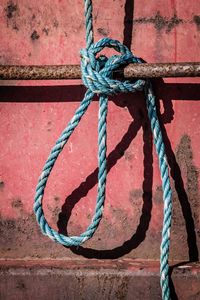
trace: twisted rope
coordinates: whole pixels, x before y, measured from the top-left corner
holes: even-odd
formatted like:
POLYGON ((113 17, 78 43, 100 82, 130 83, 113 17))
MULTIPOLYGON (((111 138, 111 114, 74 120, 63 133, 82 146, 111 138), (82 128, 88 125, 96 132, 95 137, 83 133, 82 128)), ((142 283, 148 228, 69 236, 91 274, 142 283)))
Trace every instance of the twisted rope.
POLYGON ((127 47, 116 40, 105 38, 94 44, 93 39, 92 10, 92 0, 85 0, 86 38, 86 49, 81 49, 81 61, 82 79, 87 89, 84 97, 79 107, 52 149, 43 169, 38 182, 34 202, 34 210, 37 221, 43 233, 53 240, 66 246, 78 246, 92 237, 98 226, 102 217, 105 198, 106 178, 107 173, 106 166, 106 121, 108 106, 108 96, 122 92, 123 93, 145 90, 146 103, 155 145, 159 160, 159 164, 162 182, 164 206, 164 215, 161 248, 160 265, 162 296, 163 300, 169 300, 170 298, 168 267, 172 205, 172 194, 170 184, 168 167, 161 130, 156 110, 155 95, 154 97, 152 86, 149 80, 138 80, 134 82, 116 80, 112 78, 113 71, 118 68, 130 63, 141 63, 141 60, 133 55, 127 47), (85 113, 95 94, 99 95, 99 111, 98 134, 98 164, 99 168, 98 175, 98 190, 95 210, 93 218, 86 231, 79 236, 66 236, 59 233, 50 227, 45 218, 42 206, 42 202, 47 181, 55 162, 76 127, 85 113), (102 56, 96 56, 105 47, 113 48, 121 55, 114 55, 109 58, 102 56))

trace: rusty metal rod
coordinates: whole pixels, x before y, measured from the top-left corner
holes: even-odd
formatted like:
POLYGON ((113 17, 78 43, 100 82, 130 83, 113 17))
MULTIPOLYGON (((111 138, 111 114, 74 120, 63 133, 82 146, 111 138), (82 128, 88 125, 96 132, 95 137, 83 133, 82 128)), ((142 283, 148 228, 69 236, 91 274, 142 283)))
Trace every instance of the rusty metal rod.
MULTIPOLYGON (((115 78, 141 78, 176 77, 200 77, 200 63, 198 62, 191 63, 187 62, 181 63, 156 63, 130 64, 121 70, 117 70, 113 73, 115 78)), ((0 80, 44 80, 67 79, 81 79, 81 71, 79 65, 58 65, 54 66, 50 65, 38 66, 10 66, 2 65, 0 68, 0 80)))

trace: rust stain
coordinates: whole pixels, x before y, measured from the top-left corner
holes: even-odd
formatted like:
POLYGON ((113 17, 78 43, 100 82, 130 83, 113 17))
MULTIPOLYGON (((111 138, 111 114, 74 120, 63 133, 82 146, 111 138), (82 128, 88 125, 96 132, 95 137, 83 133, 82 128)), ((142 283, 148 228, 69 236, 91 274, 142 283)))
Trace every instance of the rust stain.
POLYGON ((60 202, 60 198, 58 196, 54 196, 55 203, 56 202, 60 202))
POLYGON ((7 18, 11 19, 15 14, 17 12, 18 8, 17 4, 16 4, 11 1, 9 1, 6 8, 5 9, 7 18))
POLYGON ((23 203, 22 203, 21 199, 17 198, 18 199, 14 199, 11 204, 12 207, 15 208, 22 208, 23 207, 23 203))
POLYGON ((38 258, 50 256, 51 258, 58 257, 59 249, 58 245, 50 241, 42 235, 39 227, 36 221, 34 214, 27 214, 21 207, 20 217, 16 219, 8 219, 0 218, 0 228, 1 244, 0 255, 3 259, 3 257, 16 258, 27 257, 38 258))
POLYGON ((117 289, 115 292, 115 299, 122 300, 127 299, 128 289, 128 287, 130 279, 128 276, 123 276, 117 279, 119 280, 118 284, 117 289))
POLYGON ((174 257, 178 259, 178 257, 176 257, 177 253, 181 253, 181 249, 188 249, 188 255, 190 260, 194 261, 198 259, 198 242, 196 234, 198 232, 199 224, 198 218, 199 206, 198 171, 194 164, 193 159, 193 154, 191 144, 191 139, 187 134, 183 135, 177 148, 176 155, 177 163, 179 170, 175 166, 174 173, 175 184, 173 188, 173 208, 172 231, 172 243, 171 252, 174 257))
POLYGON ((26 286, 24 282, 22 280, 18 280, 16 286, 16 288, 22 290, 26 290, 26 286))
MULTIPOLYGON (((148 261, 144 262, 123 261, 113 262, 87 261, 50 260, 44 261, 40 260, 30 261, 25 261, 15 262, 11 261, 1 262, 1 282, 2 299, 8 299, 10 294, 14 294, 17 299, 30 299, 34 297, 36 288, 39 299, 78 299, 83 300, 87 299, 90 294, 90 299, 94 299, 98 300, 103 299, 109 300, 116 299, 121 300, 140 299, 152 299, 156 300, 161 299, 161 295, 159 283, 159 265, 148 261), (37 280, 34 279, 37 273, 37 280), (16 269, 16 272, 11 272, 16 269), (66 282, 68 283, 66 289, 66 282)), ((199 289, 200 274, 198 266, 188 265, 174 268, 172 277, 175 289, 173 299, 199 299, 200 290, 199 289)))
POLYGON ((50 29, 45 27, 41 30, 46 34, 47 37, 49 34, 50 29))
POLYGON ((133 23, 138 24, 147 24, 149 23, 154 25, 155 29, 159 32, 164 29, 166 30, 166 34, 167 33, 171 32, 171 30, 180 24, 184 22, 184 20, 178 17, 176 13, 170 18, 163 16, 161 14, 158 10, 156 14, 157 15, 147 18, 143 17, 136 19, 133 20, 133 23))
POLYGON ((135 190, 131 190, 129 193, 129 199, 131 203, 135 203, 135 200, 140 199, 142 198, 143 192, 142 190, 138 189, 133 189, 135 190))
POLYGON ((31 39, 34 41, 39 39, 40 37, 40 36, 36 30, 34 30, 31 35, 31 39))
POLYGON ((124 156, 125 160, 129 161, 133 161, 131 160, 135 157, 134 156, 130 151, 126 150, 124 154, 124 156))
POLYGON ((52 207, 49 205, 47 205, 48 210, 51 212, 51 217, 53 222, 56 223, 59 215, 60 212, 61 214, 61 210, 58 206, 52 207))
POLYGON ((154 198, 154 202, 157 204, 162 204, 163 202, 163 192, 161 184, 160 186, 157 186, 156 189, 154 198))
POLYGON ((20 30, 19 29, 19 27, 17 23, 17 18, 19 15, 19 8, 17 4, 12 1, 10 1, 7 4, 6 8, 5 6, 5 15, 7 20, 7 24, 8 28, 10 25, 12 29, 16 31, 20 30))
POLYGON ((105 28, 98 28, 97 31, 99 34, 105 37, 108 36, 109 32, 109 30, 105 28))
POLYGON ((53 22, 53 26, 54 28, 58 28, 59 24, 59 22, 55 19, 53 22))

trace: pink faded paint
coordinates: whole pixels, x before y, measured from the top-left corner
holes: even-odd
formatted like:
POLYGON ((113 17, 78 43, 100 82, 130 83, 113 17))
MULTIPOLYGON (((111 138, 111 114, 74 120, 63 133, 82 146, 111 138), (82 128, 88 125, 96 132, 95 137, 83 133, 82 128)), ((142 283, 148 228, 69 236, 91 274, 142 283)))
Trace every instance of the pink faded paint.
MULTIPOLYGON (((87 242, 83 248, 72 252, 42 236, 32 215, 33 198, 38 177, 50 151, 56 140, 73 115, 83 96, 85 89, 80 85, 80 81, 2 82, 0 89, 0 146, 0 207, 2 239, 0 252, 2 257, 9 258, 28 257, 57 258, 82 256, 100 258, 116 258, 124 256, 142 259, 158 259, 162 224, 162 193, 158 162, 152 142, 143 96, 139 94, 112 97, 109 102, 108 127, 108 178, 104 216, 99 228, 92 240, 87 242)), ((199 169, 200 165, 199 144, 200 80, 196 79, 176 79, 158 80, 154 83, 159 102, 163 129, 172 176, 174 208, 171 259, 184 260, 197 258, 200 241, 199 169)), ((124 41, 139 56, 150 62, 200 61, 199 49, 200 43, 198 17, 200 13, 200 6, 197 1, 146 1, 145 6, 142 1, 110 1, 100 0, 94 2, 94 24, 95 40, 107 36, 124 41)), ((0 64, 79 64, 79 49, 85 45, 85 33, 83 11, 83 1, 63 1, 44 0, 42 5, 35 1, 2 1, 0 5, 0 38, 1 42, 0 55, 0 64)), ((65 232, 66 224, 69 234, 80 234, 89 223, 93 215, 97 191, 97 136, 98 102, 96 98, 58 159, 48 182, 44 202, 45 215, 53 228, 65 232)))

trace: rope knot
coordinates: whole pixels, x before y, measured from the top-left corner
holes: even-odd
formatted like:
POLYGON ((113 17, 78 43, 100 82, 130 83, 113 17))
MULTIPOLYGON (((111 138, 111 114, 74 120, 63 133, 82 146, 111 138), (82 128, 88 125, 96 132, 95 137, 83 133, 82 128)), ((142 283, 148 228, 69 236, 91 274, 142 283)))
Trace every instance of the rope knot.
POLYGON ((113 79, 113 71, 130 63, 141 63, 142 61, 131 53, 128 48, 116 40, 105 38, 94 44, 92 17, 92 0, 84 0, 85 6, 86 32, 86 49, 81 50, 81 62, 82 78, 85 85, 88 88, 83 99, 72 118, 52 149, 43 169, 38 181, 34 202, 34 210, 38 224, 39 224, 43 233, 53 240, 67 246, 78 246, 91 238, 97 229, 102 217, 105 198, 106 187, 107 165, 106 147, 107 127, 108 95, 115 94, 121 92, 133 92, 137 90, 144 90, 146 101, 148 115, 150 120, 153 137, 158 157, 162 183, 164 206, 164 213, 162 235, 160 263, 160 267, 162 294, 162 300, 170 300, 169 277, 169 266, 168 262, 169 256, 170 232, 172 213, 172 192, 170 184, 169 173, 162 134, 156 110, 156 103, 151 83, 149 80, 121 81, 113 79), (98 183, 96 203, 94 215, 91 222, 85 231, 78 236, 67 236, 51 228, 45 217, 42 204, 43 200, 44 192, 49 176, 56 161, 63 148, 79 123, 93 99, 95 93, 99 94, 98 139, 98 183), (114 55, 109 58, 101 55, 97 57, 95 56, 105 47, 112 48, 121 54, 119 55, 114 55))
POLYGON ((145 84, 145 80, 141 80, 139 79, 133 82, 127 80, 121 81, 113 79, 113 71, 130 63, 140 63, 142 62, 139 58, 135 57, 127 47, 119 42, 119 41, 108 38, 103 38, 96 43, 91 45, 89 48, 83 49, 80 51, 81 57, 81 63, 82 79, 84 84, 92 93, 97 94, 111 95, 116 94, 122 92, 134 92, 137 90, 143 90, 145 84), (108 58, 104 55, 96 56, 104 47, 112 48, 121 54, 119 55, 114 55, 108 58))

